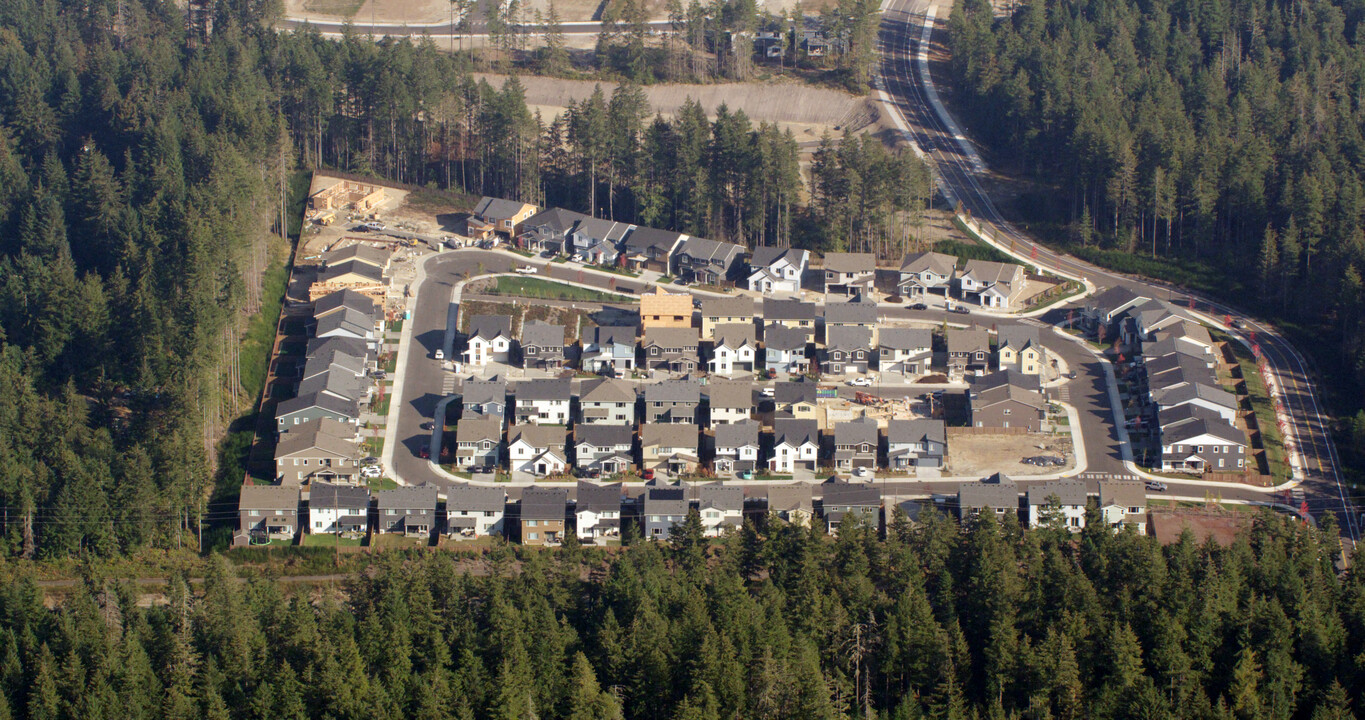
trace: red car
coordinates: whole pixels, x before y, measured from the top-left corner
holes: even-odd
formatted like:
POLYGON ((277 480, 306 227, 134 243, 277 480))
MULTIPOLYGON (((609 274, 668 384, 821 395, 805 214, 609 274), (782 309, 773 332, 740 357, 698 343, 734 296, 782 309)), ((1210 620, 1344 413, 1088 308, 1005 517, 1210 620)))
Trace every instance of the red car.
POLYGON ((424 446, 419 449, 419 455, 421 459, 430 459, 430 451, 429 446, 424 446))
POLYGON ((653 480, 655 476, 654 470, 650 469, 645 469, 640 473, 640 477, 644 480, 653 480))

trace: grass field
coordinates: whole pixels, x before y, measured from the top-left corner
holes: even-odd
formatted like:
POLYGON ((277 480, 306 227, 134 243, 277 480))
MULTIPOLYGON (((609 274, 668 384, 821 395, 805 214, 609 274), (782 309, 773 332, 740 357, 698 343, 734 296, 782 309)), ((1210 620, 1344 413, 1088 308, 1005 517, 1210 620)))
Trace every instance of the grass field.
POLYGON ((495 294, 540 299, 597 302, 622 302, 626 299, 618 295, 564 284, 539 278, 502 276, 497 278, 497 282, 488 292, 495 294))
POLYGON ((300 542, 300 546, 309 547, 358 547, 364 544, 364 538, 359 537, 353 538, 340 537, 333 534, 303 534, 300 542))
POLYGON ((1283 442, 1276 420, 1273 404, 1254 360, 1246 349, 1236 342, 1228 344, 1234 349, 1246 386, 1248 395, 1260 429, 1262 442, 1266 453, 1270 474, 1277 479, 1288 478, 1290 474, 1285 458, 1283 442))

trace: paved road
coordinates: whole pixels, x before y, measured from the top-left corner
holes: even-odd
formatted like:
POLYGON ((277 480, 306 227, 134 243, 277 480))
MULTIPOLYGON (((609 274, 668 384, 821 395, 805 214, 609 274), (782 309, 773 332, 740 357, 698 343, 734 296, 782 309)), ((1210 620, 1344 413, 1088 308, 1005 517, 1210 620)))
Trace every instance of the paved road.
MULTIPOLYGON (((480 2, 471 13, 468 24, 462 27, 460 22, 421 23, 367 22, 362 18, 345 21, 331 21, 311 19, 303 17, 286 17, 282 24, 283 28, 294 30, 310 27, 325 36, 341 35, 349 25, 356 34, 395 37, 422 36, 448 38, 487 38, 487 28, 484 2, 480 2)), ((567 35, 590 35, 599 33, 603 27, 599 21, 561 22, 562 32, 567 35)), ((654 32, 671 30, 673 25, 670 20, 647 22, 648 27, 654 32)), ((539 25, 529 24, 521 26, 520 34, 537 35, 543 32, 539 25)))
POLYGON ((1329 422, 1313 388, 1309 366, 1301 354, 1272 327, 1230 307, 1170 286, 1113 273, 1041 245, 1006 221, 980 182, 988 170, 966 141, 960 128, 949 124, 935 109, 928 82, 921 72, 920 51, 932 52, 934 42, 942 42, 942 23, 951 5, 937 6, 929 0, 892 0, 883 16, 879 41, 882 55, 881 84, 906 122, 906 139, 929 148, 946 196, 954 203, 959 202, 1001 242, 1042 267, 1085 278, 1101 289, 1119 285, 1182 305, 1188 304, 1217 318, 1227 314, 1244 322, 1245 332, 1231 331, 1258 345, 1282 390, 1282 399, 1291 424, 1288 438, 1302 457, 1302 486, 1313 514, 1337 512, 1339 523, 1351 538, 1358 537, 1358 520, 1340 475, 1338 458, 1330 433, 1329 422), (931 43, 921 46, 924 37, 931 43))

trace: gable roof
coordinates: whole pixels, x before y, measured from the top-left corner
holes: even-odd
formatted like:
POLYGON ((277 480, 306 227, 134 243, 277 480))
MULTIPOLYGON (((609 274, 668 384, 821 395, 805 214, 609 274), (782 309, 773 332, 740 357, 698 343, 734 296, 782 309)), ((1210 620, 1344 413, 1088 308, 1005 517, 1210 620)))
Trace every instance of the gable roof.
POLYGON ((488 512, 501 513, 505 511, 506 493, 502 488, 485 486, 461 485, 453 485, 446 488, 447 499, 446 504, 448 514, 452 511, 488 512))
POLYGON ((937 252, 927 251, 908 254, 903 258, 900 268, 900 273, 915 274, 928 270, 940 275, 951 277, 956 269, 957 257, 937 252))
POLYGON ((787 351, 799 349, 804 349, 809 342, 810 336, 808 332, 800 328, 791 328, 780 325, 773 325, 764 330, 764 344, 766 348, 787 351))
POLYGON ((351 259, 327 266, 317 274, 316 282, 327 283, 349 274, 355 274, 374 283, 383 283, 383 273, 381 268, 370 263, 355 259, 351 259))
POLYGON ((978 328, 962 329, 949 327, 946 333, 946 341, 947 349, 950 354, 957 353, 969 353, 979 351, 989 351, 989 336, 986 330, 978 328))
POLYGON ((697 328, 686 327, 682 328, 662 327, 651 327, 646 329, 641 343, 642 347, 658 346, 662 348, 681 348, 685 350, 691 348, 696 349, 700 343, 700 334, 697 328))
POLYGON ((321 297, 314 301, 313 316, 319 318, 340 308, 350 309, 372 317, 377 306, 372 298, 348 288, 330 293, 321 297))
POLYGON ((329 368, 328 370, 315 374, 303 380, 299 386, 299 396, 312 395, 334 395, 357 403, 367 395, 367 380, 345 371, 334 371, 329 368))
POLYGON ((722 510, 742 510, 744 501, 744 488, 736 486, 710 485, 704 485, 693 488, 701 510, 711 508, 722 510))
POLYGON ((1145 507, 1147 503, 1145 487, 1141 481, 1121 481, 1101 480, 1099 484, 1099 490, 1100 506, 1118 505, 1126 508, 1131 507, 1145 507))
POLYGON ((793 484, 767 486, 766 491, 769 512, 812 511, 813 507, 811 485, 807 483, 795 483, 793 484))
POLYGON ((592 339, 590 344, 595 344, 601 346, 612 344, 619 344, 634 345, 636 340, 636 327, 620 326, 599 326, 593 328, 590 334, 592 339))
POLYGON ((431 484, 421 486, 408 486, 385 490, 375 490, 374 495, 377 509, 381 511, 388 509, 429 509, 435 511, 437 504, 437 488, 431 484))
POLYGON ((391 254, 388 250, 367 245, 363 243, 357 243, 349 246, 324 253, 321 259, 326 266, 331 266, 353 260, 365 263, 381 268, 386 267, 389 263, 391 254))
POLYGON ((1021 324, 1005 324, 999 326, 997 332, 997 347, 1003 349, 1007 347, 1018 352, 1030 347, 1041 348, 1040 335, 1038 328, 1021 324))
POLYGON ((969 378, 969 390, 973 395, 1007 385, 1037 392, 1041 391, 1041 382, 1039 376, 1026 374, 1014 369, 1008 368, 969 378))
POLYGON ((817 420, 811 419, 797 419, 779 418, 774 420, 774 445, 788 444, 794 447, 809 443, 819 446, 819 433, 817 420))
POLYGON ((818 308, 816 304, 793 299, 764 298, 762 312, 765 322, 809 320, 813 322, 818 317, 818 308))
POLYGON ((1209 331, 1201 324, 1187 319, 1160 330, 1153 338, 1159 341, 1169 339, 1185 338, 1204 346, 1211 348, 1214 344, 1209 331))
POLYGON ((300 502, 300 488, 292 486, 268 485, 242 485, 239 492, 239 508, 243 510, 257 510, 283 512, 290 511, 298 511, 300 502))
POLYGON ((353 441, 355 434, 353 427, 329 418, 321 418, 317 421, 290 427, 286 432, 282 433, 275 449, 275 458, 281 458, 306 454, 311 456, 328 455, 340 458, 357 458, 359 454, 358 446, 353 441))
POLYGON ((1211 420, 1221 420, 1222 418, 1219 414, 1205 407, 1194 404, 1185 404, 1167 408, 1160 412, 1157 418, 1158 424, 1163 430, 1178 424, 1200 419, 1211 420))
POLYGON ((566 427, 561 425, 547 425, 522 424, 510 426, 508 434, 509 446, 520 440, 533 448, 538 449, 542 448, 563 453, 566 436, 566 427))
POLYGON ((606 378, 596 378, 583 381, 580 386, 580 402, 594 402, 633 403, 638 396, 634 385, 628 381, 606 378))
POLYGON ((881 489, 869 484, 840 482, 827 482, 820 485, 819 489, 822 494, 822 505, 827 508, 832 506, 847 507, 880 507, 882 496, 881 489))
POLYGON ((760 426, 758 422, 750 420, 740 422, 718 425, 715 430, 715 444, 717 448, 736 448, 748 446, 758 447, 760 426))
POLYGON ((1186 443, 1190 440, 1203 435, 1208 435, 1229 443, 1245 446, 1247 442, 1245 434, 1240 430, 1225 421, 1199 418, 1187 423, 1180 424, 1163 431, 1161 441, 1163 445, 1168 444, 1186 443))
POLYGON ((538 378, 534 379, 518 381, 514 391, 517 402, 545 400, 552 401, 568 401, 571 397, 571 387, 569 379, 548 378, 538 378))
POLYGON ((870 253, 856 253, 836 252, 826 254, 823 259, 823 266, 827 270, 843 273, 874 273, 876 265, 876 260, 874 255, 870 253))
POLYGON ((484 404, 492 402, 502 404, 506 403, 508 385, 506 379, 495 376, 485 380, 472 377, 464 381, 461 388, 463 404, 484 404))
POLYGON ((743 295, 730 297, 708 297, 703 299, 701 303, 701 316, 706 317, 753 317, 755 313, 753 298, 743 295))
POLYGON ((960 509, 993 508, 1017 508, 1019 503, 1017 483, 1003 474, 997 474, 994 481, 983 481, 963 483, 959 486, 958 501, 960 509))
POLYGON ((803 258, 808 258, 809 251, 789 247, 771 246, 761 246, 753 249, 749 261, 749 265, 754 268, 766 268, 771 267, 784 259, 793 266, 799 267, 802 263, 803 258))
POLYGON ((824 316, 826 325, 845 324, 877 324, 879 317, 878 306, 873 302, 834 302, 826 303, 824 316))
POLYGON ((831 350, 838 350, 849 351, 862 349, 869 350, 872 346, 872 329, 864 327, 849 327, 837 326, 826 329, 826 347, 831 350))
POLYGON ((282 417, 315 407, 352 419, 357 419, 359 415, 359 408, 358 401, 354 399, 343 399, 327 393, 314 392, 280 402, 276 407, 276 418, 282 417))
POLYGON ((880 347, 905 350, 912 350, 928 348, 932 349, 932 331, 920 328, 884 328, 879 331, 878 343, 880 347))
POLYGON ((374 331, 374 320, 371 315, 349 308, 343 308, 317 318, 313 334, 317 337, 325 336, 342 330, 355 338, 366 338, 372 335, 374 331))
POLYGON ((736 244, 695 237, 688 237, 684 241, 678 251, 680 255, 684 254, 692 258, 709 262, 718 261, 724 267, 728 267, 744 254, 745 248, 736 244))
POLYGON ((1228 409, 1234 409, 1238 406, 1235 397, 1225 390, 1202 383, 1195 382, 1168 389, 1155 390, 1151 393, 1153 401, 1158 405, 1171 406, 1187 403, 1197 399, 1201 399, 1228 409))
POLYGON ((614 447, 623 445, 629 447, 633 444, 634 434, 634 427, 630 425, 600 424, 593 423, 580 423, 573 426, 574 446, 584 443, 600 448, 614 447))
POLYGON ((364 358, 367 362, 373 358, 374 351, 370 349, 365 339, 351 337, 338 336, 321 338, 314 337, 308 340, 305 354, 305 358, 312 358, 316 356, 325 356, 332 351, 339 351, 351 356, 364 358))
POLYGON ((528 346, 552 349, 563 349, 565 345, 565 326, 536 321, 532 321, 523 325, 521 343, 524 347, 528 346))
POLYGON ((618 242, 623 238, 630 229, 630 225, 603 218, 586 217, 580 220, 573 232, 599 241, 618 242))
POLYGON ((1119 309, 1147 300, 1146 296, 1137 294, 1127 287, 1121 286, 1114 286, 1093 297, 1085 305, 1105 315, 1111 315, 1119 309))
POLYGON ((474 215, 484 219, 503 220, 510 219, 522 211, 529 204, 518 201, 484 196, 474 210, 474 215))
POLYGON ((666 516, 683 516, 688 514, 688 503, 685 490, 681 488, 663 487, 649 487, 644 496, 644 515, 649 516, 655 515, 666 516))
POLYGON ((575 513, 590 512, 620 511, 622 502, 622 484, 616 484, 601 486, 589 483, 580 482, 577 486, 576 490, 575 513))
POLYGON ((368 488, 359 486, 337 485, 328 483, 314 482, 310 487, 309 507, 315 509, 333 509, 351 511, 359 511, 362 515, 367 511, 370 500, 370 492, 368 488))
POLYGON ((456 437, 457 443, 466 442, 476 442, 484 440, 500 441, 502 434, 502 423, 498 418, 475 415, 465 417, 459 421, 456 427, 456 437))
POLYGON ((470 321, 468 336, 470 338, 480 337, 486 340, 492 340, 500 336, 512 339, 511 331, 512 317, 504 315, 474 315, 470 321))
POLYGON ((626 238, 624 245, 626 249, 632 252, 642 252, 651 247, 670 253, 684 235, 676 232, 646 227, 635 227, 626 238))
POLYGON ((723 324, 716 327, 715 331, 716 339, 715 348, 725 347, 733 349, 737 349, 746 345, 757 346, 755 327, 751 324, 723 324))
POLYGON ((789 404, 801 402, 808 402, 815 405, 817 398, 817 384, 813 382, 780 381, 775 383, 774 400, 780 404, 789 404))
POLYGON ((1034 506, 1046 505, 1048 496, 1056 495, 1063 506, 1085 506, 1087 502, 1087 488, 1083 481, 1072 479, 1060 479, 1046 482, 1042 485, 1029 487, 1026 492, 1026 500, 1029 505, 1034 506))
POLYGON ((924 418, 907 420, 889 420, 887 429, 888 443, 892 445, 904 443, 917 443, 923 441, 933 441, 941 444, 946 442, 946 430, 944 421, 924 418))
POLYGON ((965 265, 963 275, 970 275, 979 283, 986 285, 997 283, 1008 284, 1022 278, 1023 267, 1017 264, 992 261, 971 259, 965 265))
POLYGON ((701 395, 701 387, 699 383, 685 380, 671 380, 648 385, 645 389, 645 402, 700 403, 701 395))
POLYGON ((855 420, 835 423, 835 445, 858 445, 866 443, 873 445, 874 449, 878 443, 879 434, 878 425, 875 419, 866 417, 855 420))
POLYGON ((714 379, 706 387, 706 393, 711 408, 754 408, 753 393, 754 385, 751 381, 714 379))
POLYGON ((579 222, 588 216, 576 212, 556 207, 541 210, 527 219, 523 224, 523 228, 535 228, 544 227, 559 235, 563 235, 567 233, 579 222))
POLYGON ((538 520, 561 521, 565 520, 568 497, 567 489, 561 488, 533 487, 524 489, 520 502, 521 517, 523 521, 529 519, 538 520))
POLYGON ((698 427, 690 423, 646 423, 641 426, 641 439, 642 447, 658 446, 692 448, 698 447, 698 427))

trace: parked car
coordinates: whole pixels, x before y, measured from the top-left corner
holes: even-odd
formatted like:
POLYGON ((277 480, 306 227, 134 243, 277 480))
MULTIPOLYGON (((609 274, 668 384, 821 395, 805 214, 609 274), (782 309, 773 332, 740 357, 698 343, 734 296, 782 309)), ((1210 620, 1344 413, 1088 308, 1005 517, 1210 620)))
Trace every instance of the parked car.
POLYGON ((376 465, 372 465, 361 468, 360 475, 363 478, 379 478, 382 474, 382 470, 380 466, 376 465))
POLYGON ((360 462, 361 466, 367 466, 379 464, 380 460, 378 457, 371 456, 367 456, 369 457, 362 458, 360 462))
POLYGON ((434 428, 434 422, 428 421, 424 422, 420 425, 420 429, 424 431, 432 431, 434 428))
POLYGON ((870 378, 863 376, 859 376, 848 381, 849 386, 862 387, 869 387, 873 384, 870 378))
POLYGON ((1148 480, 1145 484, 1146 489, 1150 491, 1160 492, 1164 492, 1167 490, 1167 486, 1164 482, 1152 480, 1148 480))
POLYGON ((471 474, 492 474, 495 470, 489 466, 474 466, 471 470, 471 474))
POLYGON ((530 265, 526 265, 519 268, 517 268, 515 272, 526 275, 534 274, 538 273, 538 269, 535 267, 530 265))
POLYGON ((430 451, 429 447, 424 445, 419 450, 419 457, 422 459, 430 459, 430 451))
POLYGON ((443 350, 439 348, 434 351, 433 356, 437 361, 444 360, 445 356, 443 350))
POLYGON ((948 309, 947 312, 951 313, 960 314, 970 314, 970 310, 963 306, 958 305, 948 309))
POLYGON ((654 470, 650 469, 646 469, 641 471, 640 475, 641 479, 646 480, 652 480, 655 478, 655 474, 654 470))
POLYGON ((864 479, 870 479, 873 477, 873 473, 868 467, 858 467, 853 470, 853 476, 864 479))
POLYGON ((762 396, 765 397, 771 398, 775 397, 775 388, 772 386, 764 386, 760 391, 762 396))
POLYGON ((912 310, 927 310, 928 308, 927 304, 920 302, 922 303, 914 303, 907 307, 912 310))

